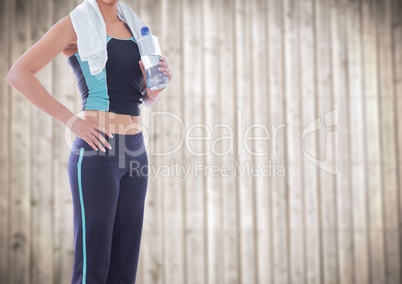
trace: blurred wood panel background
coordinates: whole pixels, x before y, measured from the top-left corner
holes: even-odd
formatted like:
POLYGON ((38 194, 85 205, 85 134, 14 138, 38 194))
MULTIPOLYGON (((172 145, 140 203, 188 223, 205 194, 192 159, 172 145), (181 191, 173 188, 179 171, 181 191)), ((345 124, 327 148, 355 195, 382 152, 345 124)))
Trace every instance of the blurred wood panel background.
MULTIPOLYGON (((396 0, 146 0, 126 0, 128 4, 139 14, 159 38, 163 52, 169 61, 174 77, 158 106, 152 109, 141 108, 151 168, 164 166, 173 171, 176 163, 191 170, 187 178, 182 175, 150 176, 138 277, 138 283, 152 284, 209 283, 319 283, 396 283, 402 282, 402 198, 401 194, 402 122, 402 0, 396 0), (197 164, 205 166, 231 167, 227 177, 205 170, 196 171, 197 164), (246 166, 267 166, 255 175, 240 170, 246 166), (174 149, 185 138, 184 144, 167 156, 156 154, 174 149), (205 137, 200 141, 192 141, 190 136, 205 137), (250 140, 242 140, 248 135, 261 136, 250 140)), ((11 65, 56 22, 82 1, 42 0, 1 0, 0 5, 0 131, 2 135, 0 151, 0 283, 69 283, 73 258, 72 204, 66 168, 69 151, 64 138, 64 126, 31 105, 7 85, 4 79, 11 65)), ((80 98, 71 70, 62 54, 37 74, 48 91, 74 112, 80 111, 80 98)))

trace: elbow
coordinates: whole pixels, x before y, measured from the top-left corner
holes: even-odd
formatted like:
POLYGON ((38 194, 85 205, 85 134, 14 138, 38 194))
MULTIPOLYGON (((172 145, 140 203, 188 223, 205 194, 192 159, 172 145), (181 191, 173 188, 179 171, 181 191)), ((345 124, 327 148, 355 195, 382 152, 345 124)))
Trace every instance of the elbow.
POLYGON ((14 87, 17 82, 18 77, 19 77, 18 73, 19 73, 16 67, 14 65, 9 71, 6 77, 6 83, 14 87))
POLYGON ((160 97, 160 92, 155 98, 143 97, 143 100, 142 100, 144 107, 151 108, 152 108, 157 105, 159 101, 161 96, 160 97))
POLYGON ((14 64, 9 71, 6 77, 6 82, 13 87, 15 87, 21 82, 23 82, 27 80, 29 76, 29 74, 35 74, 28 69, 27 69, 22 65, 18 64, 14 64))
POLYGON ((13 68, 11 68, 8 73, 6 77, 6 83, 12 86, 15 80, 15 78, 16 76, 14 71, 13 68))

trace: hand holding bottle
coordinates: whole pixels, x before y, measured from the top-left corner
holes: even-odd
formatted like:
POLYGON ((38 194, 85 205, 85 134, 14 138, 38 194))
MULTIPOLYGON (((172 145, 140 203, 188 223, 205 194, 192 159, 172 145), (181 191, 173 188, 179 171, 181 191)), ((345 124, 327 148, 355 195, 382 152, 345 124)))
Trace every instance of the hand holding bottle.
MULTIPOLYGON (((165 57, 161 57, 159 62, 157 65, 159 71, 162 72, 168 78, 169 82, 170 82, 173 76, 171 75, 169 65, 165 57)), ((147 83, 146 86, 146 91, 149 97, 150 95, 151 99, 152 97, 156 97, 157 94, 162 91, 167 87, 167 85, 163 87, 160 89, 154 90, 149 88, 147 83)), ((145 80, 146 77, 146 72, 144 64, 140 59, 139 64, 145 80)))

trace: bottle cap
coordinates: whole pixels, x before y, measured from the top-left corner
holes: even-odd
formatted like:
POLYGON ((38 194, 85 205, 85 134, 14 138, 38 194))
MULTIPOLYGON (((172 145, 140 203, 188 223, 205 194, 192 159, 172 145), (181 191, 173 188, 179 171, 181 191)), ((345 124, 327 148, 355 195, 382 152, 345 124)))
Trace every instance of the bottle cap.
POLYGON ((143 37, 144 36, 149 35, 149 28, 147 26, 143 26, 141 29, 141 33, 143 37))

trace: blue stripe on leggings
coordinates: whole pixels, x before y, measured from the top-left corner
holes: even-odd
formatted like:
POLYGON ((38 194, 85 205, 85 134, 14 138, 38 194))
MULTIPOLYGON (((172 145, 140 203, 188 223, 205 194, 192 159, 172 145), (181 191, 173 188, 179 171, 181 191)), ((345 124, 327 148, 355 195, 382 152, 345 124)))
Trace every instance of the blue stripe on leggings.
POLYGON ((82 284, 86 284, 86 268, 87 264, 86 259, 86 233, 85 214, 85 210, 83 197, 82 190, 81 166, 82 164, 83 156, 85 148, 81 148, 80 150, 80 154, 77 166, 78 166, 78 181, 79 193, 81 210, 82 222, 82 231, 83 261, 83 267, 82 284))

